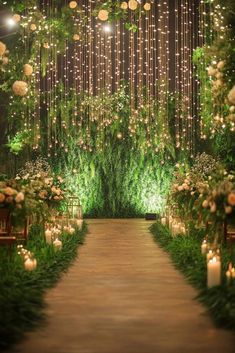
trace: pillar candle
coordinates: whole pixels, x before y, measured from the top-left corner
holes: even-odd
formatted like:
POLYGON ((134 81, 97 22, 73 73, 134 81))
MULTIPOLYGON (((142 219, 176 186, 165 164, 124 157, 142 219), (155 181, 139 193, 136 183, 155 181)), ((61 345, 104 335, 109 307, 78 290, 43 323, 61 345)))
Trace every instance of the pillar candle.
POLYGON ((56 239, 53 243, 54 248, 57 250, 61 250, 62 248, 62 242, 58 239, 56 239))
POLYGON ((49 244, 51 244, 52 240, 52 231, 48 229, 45 231, 45 233, 46 243, 49 244))
POLYGON ((164 217, 162 218, 161 219, 161 224, 164 226, 166 226, 166 218, 164 217))
POLYGON ((219 258, 216 258, 215 256, 208 262, 207 267, 207 284, 208 288, 210 288, 214 286, 220 285, 221 281, 221 262, 219 258))
POLYGON ((38 260, 29 258, 24 262, 24 266, 25 270, 30 271, 32 271, 36 269, 37 265, 37 261, 38 260))
POLYGON ((207 261, 208 261, 212 259, 214 255, 213 250, 209 250, 207 254, 207 261))
POLYGON ((203 240, 201 247, 201 254, 205 255, 207 251, 207 244, 206 240, 203 240))
POLYGON ((82 229, 83 221, 82 219, 78 219, 76 222, 77 225, 79 229, 82 229))

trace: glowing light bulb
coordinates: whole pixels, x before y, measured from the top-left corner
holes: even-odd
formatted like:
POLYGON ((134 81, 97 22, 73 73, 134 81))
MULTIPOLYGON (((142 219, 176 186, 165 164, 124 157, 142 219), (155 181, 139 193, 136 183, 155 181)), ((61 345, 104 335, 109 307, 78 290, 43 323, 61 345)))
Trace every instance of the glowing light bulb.
POLYGON ((10 27, 12 27, 16 25, 16 23, 13 18, 8 18, 6 21, 7 25, 10 27))
POLYGON ((107 24, 103 26, 103 30, 107 33, 113 32, 112 31, 112 27, 108 24, 107 24))

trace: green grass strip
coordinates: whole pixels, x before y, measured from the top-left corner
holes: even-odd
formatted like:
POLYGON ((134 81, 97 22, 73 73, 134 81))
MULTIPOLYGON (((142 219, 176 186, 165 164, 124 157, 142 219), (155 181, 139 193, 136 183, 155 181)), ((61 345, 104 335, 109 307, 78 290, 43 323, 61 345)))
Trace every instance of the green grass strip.
POLYGON ((150 229, 156 242, 167 252, 169 253, 177 269, 183 272, 189 282, 195 286, 199 291, 198 299, 207 306, 212 317, 216 325, 222 327, 235 330, 235 280, 229 285, 227 284, 225 274, 229 261, 228 249, 226 247, 222 248, 221 254, 222 268, 222 285, 208 289, 207 288, 207 274, 206 259, 201 253, 201 243, 205 232, 194 229, 190 229, 190 236, 179 235, 173 239, 167 227, 161 225, 158 221, 157 223, 153 224, 150 229))
POLYGON ((31 272, 24 271, 23 262, 16 249, 9 255, 6 248, 0 247, 0 351, 10 347, 14 343, 21 339, 26 331, 31 330, 44 319, 43 309, 45 308, 44 295, 46 290, 55 285, 62 275, 68 268, 77 256, 77 249, 79 245, 83 244, 85 235, 87 231, 86 225, 80 230, 76 230, 75 235, 63 234, 61 238, 63 246, 61 251, 55 251, 52 245, 47 245, 42 234, 42 228, 35 226, 31 229, 30 238, 25 247, 34 254, 38 264, 37 269, 31 272))

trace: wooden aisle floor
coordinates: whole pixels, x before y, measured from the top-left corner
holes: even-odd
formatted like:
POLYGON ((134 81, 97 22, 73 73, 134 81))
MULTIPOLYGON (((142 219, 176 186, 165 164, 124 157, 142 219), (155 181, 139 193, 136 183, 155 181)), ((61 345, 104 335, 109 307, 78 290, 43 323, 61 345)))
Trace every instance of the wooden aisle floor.
POLYGON ((191 353, 235 353, 235 336, 230 332, 215 328, 204 307, 194 299, 197 293, 185 280, 183 276, 175 269, 167 254, 155 244, 148 230, 150 223, 140 219, 124 220, 100 220, 88 220, 89 232, 84 246, 79 249, 79 257, 55 288, 49 291, 46 297, 48 307, 46 312, 48 319, 45 325, 26 335, 25 340, 13 349, 11 353, 191 353))

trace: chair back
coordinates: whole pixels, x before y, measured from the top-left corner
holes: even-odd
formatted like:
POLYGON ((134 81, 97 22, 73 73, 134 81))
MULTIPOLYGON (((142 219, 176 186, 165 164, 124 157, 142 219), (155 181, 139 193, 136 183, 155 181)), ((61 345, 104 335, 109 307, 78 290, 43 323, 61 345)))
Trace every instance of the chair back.
POLYGON ((10 213, 11 212, 7 209, 1 209, 0 207, 0 234, 2 234, 9 235, 11 230, 10 213))

